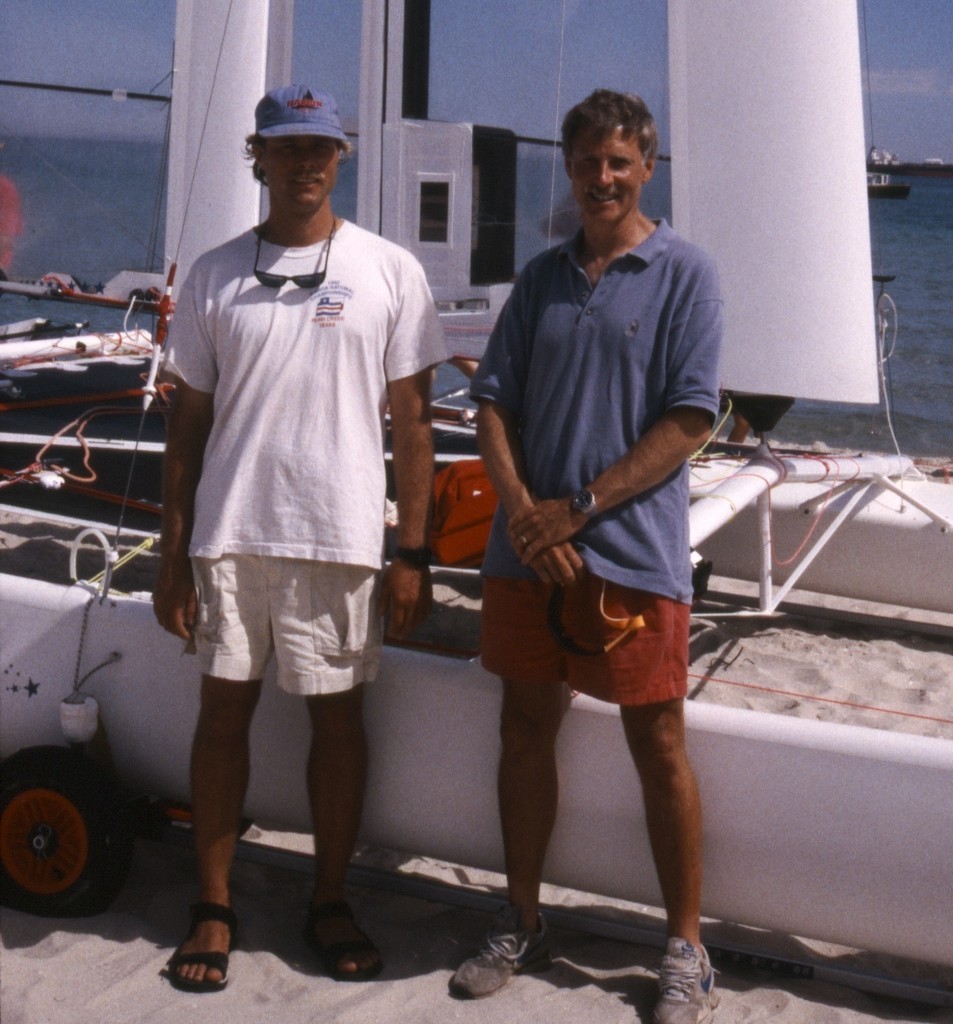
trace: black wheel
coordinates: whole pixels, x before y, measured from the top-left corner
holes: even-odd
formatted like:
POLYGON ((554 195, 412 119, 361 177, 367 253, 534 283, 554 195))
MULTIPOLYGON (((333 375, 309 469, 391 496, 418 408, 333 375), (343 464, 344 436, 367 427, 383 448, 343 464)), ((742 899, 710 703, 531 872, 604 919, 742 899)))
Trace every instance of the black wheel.
POLYGON ((105 911, 123 885, 131 862, 133 839, 121 790, 112 775, 76 749, 53 746, 25 748, 0 765, 0 904, 43 916, 85 916, 105 911))

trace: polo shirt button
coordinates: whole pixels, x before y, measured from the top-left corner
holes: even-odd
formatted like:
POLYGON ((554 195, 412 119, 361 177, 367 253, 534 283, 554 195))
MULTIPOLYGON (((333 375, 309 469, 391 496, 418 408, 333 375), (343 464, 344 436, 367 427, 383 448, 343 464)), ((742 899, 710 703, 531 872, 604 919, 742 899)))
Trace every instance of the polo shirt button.
POLYGON ((593 314, 594 310, 590 308, 586 310, 586 314, 587 316, 591 316, 593 314))

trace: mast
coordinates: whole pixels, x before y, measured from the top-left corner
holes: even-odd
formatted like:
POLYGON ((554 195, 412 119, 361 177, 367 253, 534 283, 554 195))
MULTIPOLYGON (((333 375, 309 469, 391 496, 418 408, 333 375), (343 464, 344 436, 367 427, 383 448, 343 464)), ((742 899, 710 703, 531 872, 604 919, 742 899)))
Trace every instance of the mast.
POLYGON ((254 129, 254 107, 267 89, 290 80, 293 0, 244 0, 239 5, 223 0, 177 0, 166 233, 166 260, 177 263, 181 281, 198 255, 255 225, 261 217, 261 189, 242 157, 244 137, 254 129))

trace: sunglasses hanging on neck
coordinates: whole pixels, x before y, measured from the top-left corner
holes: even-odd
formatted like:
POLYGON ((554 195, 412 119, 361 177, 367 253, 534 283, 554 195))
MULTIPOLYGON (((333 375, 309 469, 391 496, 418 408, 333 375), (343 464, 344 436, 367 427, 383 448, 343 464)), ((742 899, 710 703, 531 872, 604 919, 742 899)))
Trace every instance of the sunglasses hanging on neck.
POLYGON ((323 268, 317 269, 312 274, 298 275, 280 275, 258 269, 262 239, 260 232, 257 239, 255 263, 253 273, 258 282, 269 289, 278 289, 290 281, 300 288, 312 290, 319 288, 326 278, 331 244, 337 229, 336 220, 323 251, 323 268))

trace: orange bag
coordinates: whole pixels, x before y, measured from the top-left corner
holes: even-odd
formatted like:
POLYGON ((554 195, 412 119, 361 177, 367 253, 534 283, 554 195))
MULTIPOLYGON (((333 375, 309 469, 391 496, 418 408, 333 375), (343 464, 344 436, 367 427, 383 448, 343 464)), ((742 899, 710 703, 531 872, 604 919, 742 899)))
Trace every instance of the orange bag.
POLYGON ((481 459, 455 461, 436 474, 434 487, 435 497, 431 539, 431 547, 436 561, 444 565, 464 567, 479 566, 482 561, 498 496, 484 469, 481 459))

